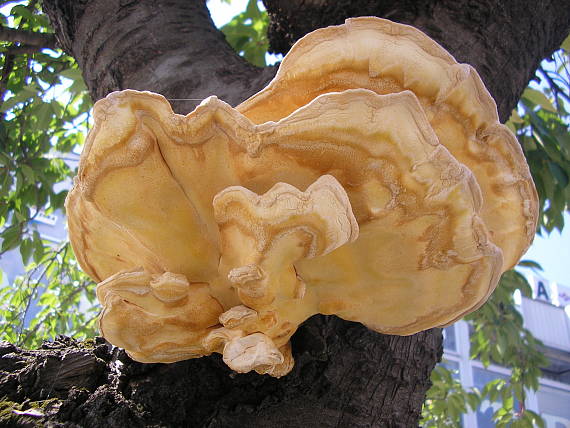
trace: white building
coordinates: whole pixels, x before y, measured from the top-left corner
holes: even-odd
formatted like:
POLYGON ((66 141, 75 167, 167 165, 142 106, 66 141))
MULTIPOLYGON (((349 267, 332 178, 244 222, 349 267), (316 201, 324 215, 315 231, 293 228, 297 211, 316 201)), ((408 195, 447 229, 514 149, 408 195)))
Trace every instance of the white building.
MULTIPOLYGON (((521 298, 519 308, 523 316, 525 328, 531 331, 535 337, 541 340, 545 346, 543 350, 550 361, 550 366, 543 370, 543 376, 540 380, 540 389, 536 392, 528 391, 526 408, 540 414, 546 423, 546 428, 570 428, 570 288, 546 280, 535 275, 527 275, 533 290, 533 299, 521 298)), ((456 370, 464 388, 477 387, 480 391, 485 384, 494 379, 509 377, 509 370, 503 367, 492 365, 484 369, 482 362, 470 359, 469 325, 465 321, 461 321, 445 329, 444 352, 444 364, 448 369, 456 370)), ((501 406, 497 403, 487 402, 483 403, 479 410, 463 416, 463 427, 468 428, 493 428, 492 414, 501 406)))

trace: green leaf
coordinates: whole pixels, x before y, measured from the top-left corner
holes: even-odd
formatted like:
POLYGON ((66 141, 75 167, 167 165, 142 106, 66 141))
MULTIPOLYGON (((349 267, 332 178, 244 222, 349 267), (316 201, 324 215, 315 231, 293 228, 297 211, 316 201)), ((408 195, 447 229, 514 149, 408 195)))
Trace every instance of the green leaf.
POLYGON ((64 109, 62 105, 56 100, 52 100, 51 103, 52 108, 55 115, 59 117, 61 117, 64 112, 64 109))
POLYGON ((245 14, 248 18, 253 19, 259 18, 261 14, 261 12, 258 7, 258 1, 256 0, 249 0, 247 5, 246 8, 245 14))
POLYGON ((36 178, 33 169, 29 166, 25 164, 21 164, 20 168, 22 172, 28 183, 32 184, 35 183, 36 178))
POLYGON ((23 239, 20 245, 20 252, 24 265, 27 265, 32 254, 33 248, 33 243, 32 239, 23 239))
POLYGON ((518 264, 518 266, 527 267, 535 269, 541 271, 543 271, 543 269, 540 264, 532 260, 521 260, 518 264))
POLYGON ((32 11, 28 9, 29 8, 23 5, 17 5, 11 8, 10 14, 15 16, 19 16, 28 19, 26 20, 31 20, 33 19, 33 15, 32 11))
POLYGON ((79 80, 83 80, 81 70, 78 68, 70 68, 59 72, 59 75, 65 78, 75 81, 79 80))
POLYGON ((2 239, 2 244, 1 251, 3 252, 8 251, 15 248, 20 244, 22 236, 21 235, 21 229, 16 224, 5 229, 0 236, 2 239))
POLYGON ((38 231, 34 229, 33 236, 33 247, 34 251, 33 254, 33 258, 35 263, 38 264, 40 263, 43 257, 44 253, 44 246, 40 235, 38 231))
POLYGON ((51 121, 54 111, 51 103, 42 103, 35 111, 35 113, 37 120, 33 126, 33 130, 47 130, 51 121))
POLYGON ((52 293, 48 292, 44 292, 41 296, 38 302, 40 305, 54 308, 57 306, 58 300, 57 296, 52 293))
POLYGON ((511 425, 511 428, 533 428, 533 427, 532 423, 526 420, 522 419, 516 419, 518 420, 514 420, 511 425))
POLYGON ((512 395, 510 395, 503 400, 503 408, 508 411, 512 411, 512 410, 514 407, 514 399, 512 395))
POLYGON ((2 103, 0 108, 0 112, 5 112, 10 110, 16 105, 23 102, 28 100, 33 97, 35 97, 40 89, 35 83, 24 87, 17 93, 13 96, 2 103))
POLYGON ((267 13, 260 10, 256 0, 249 0, 246 11, 236 16, 227 24, 221 28, 228 42, 236 52, 243 56, 251 63, 258 66, 265 66, 265 57, 268 47, 267 33, 268 21, 267 13))
POLYGON ((480 404, 480 398, 477 394, 473 393, 468 393, 466 396, 467 401, 470 407, 473 411, 477 409, 477 408, 480 404))
MULTIPOLYGON (((552 174, 556 179, 559 185, 563 188, 567 186, 569 182, 568 174, 556 163, 552 162, 548 162, 548 167, 552 174)), ((561 207, 562 209, 565 207, 561 207)))
POLYGON ((554 107, 549 99, 541 92, 537 90, 530 88, 526 88, 521 98, 525 98, 529 100, 533 103, 540 106, 546 110, 551 111, 549 112, 558 113, 554 107))
POLYGON ((513 109, 511 115, 511 116, 509 119, 509 121, 520 124, 520 123, 524 123, 524 120, 521 118, 516 109, 513 109))
POLYGON ((526 409, 525 408, 525 413, 531 420, 534 423, 540 428, 545 428, 545 424, 544 421, 540 415, 530 410, 526 409))
POLYGON ((561 48, 565 50, 566 52, 570 53, 570 34, 563 42, 561 46, 561 48))

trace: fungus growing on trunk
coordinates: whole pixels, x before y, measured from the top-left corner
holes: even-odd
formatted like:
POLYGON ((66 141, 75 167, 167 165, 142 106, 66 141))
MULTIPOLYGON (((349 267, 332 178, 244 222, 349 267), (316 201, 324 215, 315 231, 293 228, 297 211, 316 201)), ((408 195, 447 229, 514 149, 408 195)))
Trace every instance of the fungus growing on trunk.
POLYGON ((375 18, 360 18, 310 34, 293 47, 272 84, 236 109, 211 96, 186 116, 174 114, 163 96, 130 90, 114 93, 94 105, 95 124, 82 153, 78 177, 67 201, 71 242, 82 268, 99 283, 96 293, 104 308, 100 318, 101 334, 141 362, 172 362, 219 352, 228 366, 238 372, 256 371, 278 377, 286 374, 294 367, 289 339, 304 320, 317 313, 338 315, 384 333, 405 335, 451 323, 482 304, 495 287, 504 268, 511 265, 529 243, 528 232, 536 223, 536 194, 517 142, 497 121, 494 104, 472 68, 459 65, 440 47, 415 29, 375 18), (502 208, 508 212, 511 228, 502 229, 502 208))

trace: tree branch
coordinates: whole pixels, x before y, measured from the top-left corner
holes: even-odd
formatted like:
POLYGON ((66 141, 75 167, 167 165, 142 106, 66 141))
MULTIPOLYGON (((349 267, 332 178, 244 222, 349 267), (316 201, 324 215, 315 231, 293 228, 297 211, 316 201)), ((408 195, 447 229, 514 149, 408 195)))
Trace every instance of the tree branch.
MULTIPOLYGON (((23 53, 14 50, 15 46, 10 46, 5 53, 0 80, 0 106, 4 103, 4 99, 7 89, 8 82, 11 72, 13 71, 15 58, 18 53, 23 53)), ((27 33, 27 32, 21 29, 26 20, 24 19, 20 21, 17 29, 11 29, 1 26, 0 27, 0 40, 2 40, 1 35, 5 33, 13 35, 27 33)), ((30 12, 34 10, 36 6, 37 0, 31 0, 26 7, 30 12)), ((0 114, 0 119, 4 119, 5 115, 5 111, 0 114)))
POLYGON ((44 48, 55 49, 57 46, 55 36, 54 34, 44 33, 40 33, 4 27, 0 27, 0 40, 11 42, 17 42, 22 43, 29 48, 35 48, 35 51, 44 48))
POLYGON ((30 45, 21 45, 19 46, 13 46, 6 49, 6 53, 10 55, 21 55, 37 53, 37 52, 46 47, 41 47, 30 45))
POLYGON ((116 0, 43 0, 43 10, 48 14, 63 48, 77 59, 87 85, 94 100, 98 100, 112 91, 128 88, 158 92, 171 99, 184 100, 172 102, 174 110, 180 113, 187 113, 193 110, 201 100, 213 94, 234 106, 263 87, 277 71, 274 67, 258 68, 248 63, 234 52, 221 32, 215 28, 204 0, 142 0, 134 3, 116 0))

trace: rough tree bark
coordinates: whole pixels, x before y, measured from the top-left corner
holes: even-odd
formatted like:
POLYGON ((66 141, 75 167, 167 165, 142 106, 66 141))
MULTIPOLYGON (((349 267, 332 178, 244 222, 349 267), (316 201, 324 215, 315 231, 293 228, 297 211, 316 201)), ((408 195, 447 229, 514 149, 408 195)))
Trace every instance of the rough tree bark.
MULTIPOLYGON (((387 336, 372 332, 359 324, 317 315, 306 322, 292 338, 296 364, 292 373, 279 380, 255 374, 235 375, 215 356, 170 365, 133 363, 122 351, 108 347, 102 340, 82 344, 63 337, 35 351, 24 351, 6 343, 0 347, 0 395, 14 403, 23 403, 20 416, 0 405, 0 425, 9 426, 43 424, 57 426, 113 427, 158 426, 222 427, 416 427, 431 371, 442 354, 441 330, 435 329, 407 337, 387 336), (41 409, 26 413, 27 400, 41 401, 41 409)), ((60 46, 77 59, 94 101, 112 91, 129 88, 159 92, 171 99, 176 112, 189 113, 201 99, 214 93, 234 106, 261 88, 275 75, 276 67, 255 68, 234 53, 210 19, 204 0, 43 0, 44 10, 49 14, 60 46)), ((376 15, 417 26, 446 47, 460 61, 474 64, 497 101, 501 118, 505 121, 540 61, 560 45, 570 26, 570 10, 563 0, 427 0, 264 0, 271 20, 269 36, 273 51, 285 53, 296 39, 318 27, 340 23, 349 16, 376 15)))

